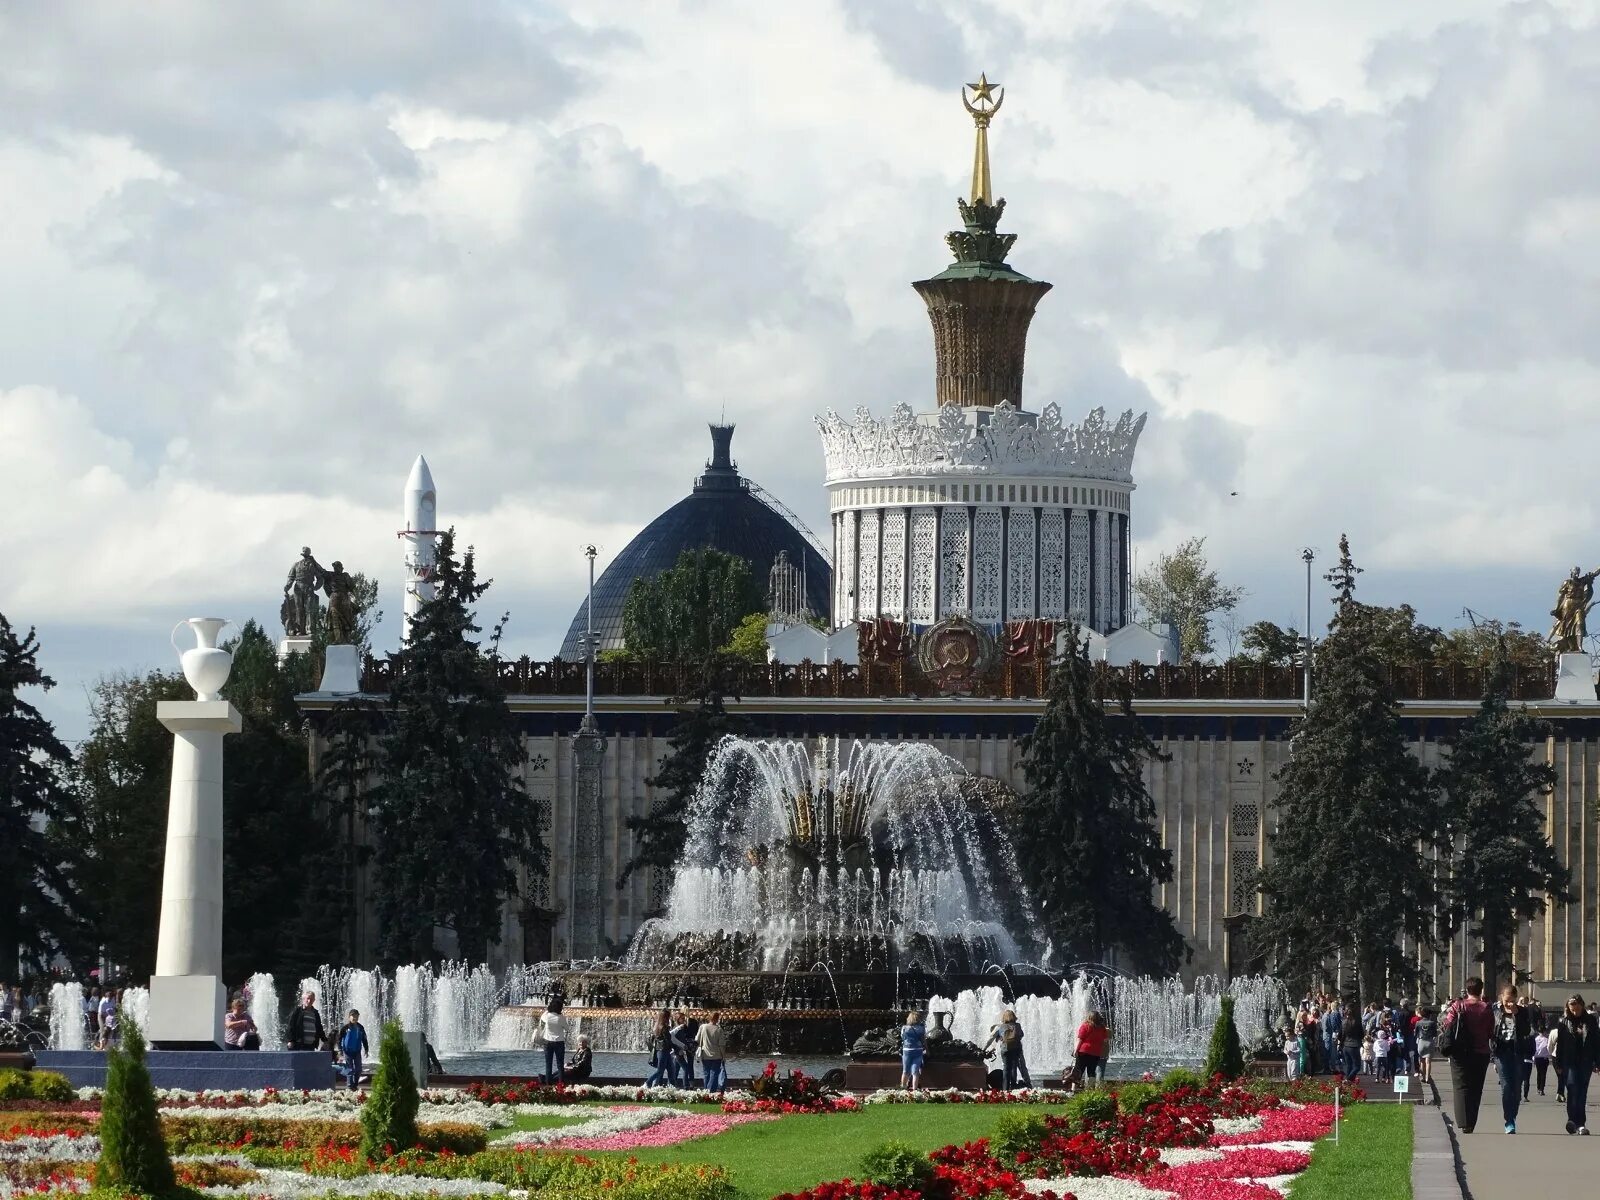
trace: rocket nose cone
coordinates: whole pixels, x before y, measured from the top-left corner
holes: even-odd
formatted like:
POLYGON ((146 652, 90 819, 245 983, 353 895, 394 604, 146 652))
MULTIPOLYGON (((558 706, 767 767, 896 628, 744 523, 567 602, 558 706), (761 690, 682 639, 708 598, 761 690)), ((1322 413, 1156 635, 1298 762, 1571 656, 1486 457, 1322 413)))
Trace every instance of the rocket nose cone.
POLYGON ((412 466, 406 485, 407 493, 426 492, 435 492, 435 486, 429 467, 424 456, 419 455, 412 466))

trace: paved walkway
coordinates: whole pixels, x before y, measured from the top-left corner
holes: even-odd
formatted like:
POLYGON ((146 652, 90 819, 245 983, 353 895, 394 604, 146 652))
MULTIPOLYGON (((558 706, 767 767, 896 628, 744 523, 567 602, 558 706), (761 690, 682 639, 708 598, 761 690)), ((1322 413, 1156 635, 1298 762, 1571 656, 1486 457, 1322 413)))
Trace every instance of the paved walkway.
MULTIPOLYGON (((1582 1137, 1565 1134, 1565 1105, 1556 1102, 1553 1072, 1543 1098, 1534 1090, 1519 1111, 1516 1136, 1504 1135, 1497 1076, 1491 1065, 1475 1132, 1464 1135, 1454 1128, 1449 1065, 1441 1062, 1434 1070, 1441 1106, 1417 1109, 1414 1181, 1433 1180, 1433 1190, 1417 1189, 1416 1200, 1443 1196, 1445 1162, 1438 1156, 1445 1145, 1438 1132, 1441 1124, 1447 1126, 1464 1168, 1466 1193, 1470 1200, 1523 1200, 1526 1196, 1557 1197, 1595 1196, 1600 1179, 1600 1136, 1582 1137)), ((1589 1119, 1600 1126, 1600 1109, 1596 1109, 1597 1089, 1590 1089, 1589 1119)))

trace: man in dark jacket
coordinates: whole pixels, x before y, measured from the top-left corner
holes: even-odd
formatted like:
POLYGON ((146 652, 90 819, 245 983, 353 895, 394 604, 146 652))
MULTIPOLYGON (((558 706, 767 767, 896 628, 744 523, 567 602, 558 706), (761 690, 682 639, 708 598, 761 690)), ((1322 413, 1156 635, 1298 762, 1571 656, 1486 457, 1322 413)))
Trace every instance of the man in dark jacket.
POLYGON ((1494 1019, 1492 1008, 1483 1000, 1484 980, 1474 976, 1466 981, 1466 996, 1457 1004, 1454 1017, 1455 1037, 1451 1053, 1451 1069, 1455 1122, 1461 1133, 1473 1133, 1481 1104, 1484 1085, 1492 1054, 1494 1019))
POLYGON ((321 1016, 315 1005, 316 995, 308 991, 304 996, 302 1006, 294 1010, 288 1022, 286 1042, 289 1049, 300 1051, 322 1048, 326 1036, 321 1016))
POLYGON ((1586 1124, 1586 1095, 1593 1070, 1600 1057, 1600 1026, 1595 1015, 1587 1011, 1582 996, 1574 994, 1568 1001, 1562 1014, 1556 1023, 1557 1029, 1555 1060, 1560 1088, 1565 1092, 1568 1116, 1566 1133, 1588 1135, 1586 1124))

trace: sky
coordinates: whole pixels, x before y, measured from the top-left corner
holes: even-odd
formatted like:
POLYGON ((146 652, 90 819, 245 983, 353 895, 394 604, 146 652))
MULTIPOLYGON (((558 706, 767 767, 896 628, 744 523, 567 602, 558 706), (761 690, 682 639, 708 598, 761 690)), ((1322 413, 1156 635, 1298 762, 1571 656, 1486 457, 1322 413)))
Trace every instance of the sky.
POLYGON ((509 611, 506 652, 549 657, 579 604, 589 541, 605 561, 690 486, 710 451, 706 423, 727 415, 740 468, 821 530, 827 523, 817 412, 933 406, 932 333, 910 282, 943 269, 973 140, 958 88, 984 72, 1007 89, 990 145, 1015 267, 1055 285, 1034 318, 1027 360, 1027 405, 1150 413, 1135 465, 1133 532, 1141 563, 1197 534, 1225 581, 1248 589, 1236 620, 1302 621, 1305 545, 1326 565, 1348 532, 1369 601, 1415 604, 1425 620, 1452 627, 1466 609, 1541 627, 1565 569, 1600 565, 1586 446, 1597 410, 1600 248, 1600 16, 1594 3, 1469 0, 895 0, 494 2, 390 0, 16 4, 0 11, 0 469, 7 480, 0 613, 39 632, 56 687, 41 704, 69 739, 87 732, 87 690, 99 676, 175 665, 168 628, 190 614, 275 621, 285 573, 302 543, 382 582, 381 646, 399 638, 401 489, 418 452, 433 465, 441 521, 478 550, 488 620, 509 611))

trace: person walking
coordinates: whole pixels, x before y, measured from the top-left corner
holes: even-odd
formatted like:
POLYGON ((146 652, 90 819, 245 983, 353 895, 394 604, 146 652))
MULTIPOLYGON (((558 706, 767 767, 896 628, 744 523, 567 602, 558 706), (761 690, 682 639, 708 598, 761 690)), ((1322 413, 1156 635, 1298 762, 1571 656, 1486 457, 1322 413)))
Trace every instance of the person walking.
POLYGON ((701 1059, 704 1087, 707 1092, 720 1096, 726 1089, 726 1049, 724 1032, 720 1022, 720 1012, 712 1009, 706 1022, 700 1025, 696 1035, 696 1040, 701 1059))
POLYGON ((1077 1030, 1075 1064, 1063 1082, 1068 1089, 1096 1076, 1103 1082, 1104 1078, 1104 1066, 1108 1053, 1110 1033, 1103 1016, 1098 1010, 1091 1010, 1077 1030))
POLYGON ((540 1018, 540 1030, 544 1048, 545 1065, 544 1082, 548 1085, 554 1085, 560 1081, 565 1062, 565 1044, 567 1032, 567 1021, 563 1014, 564 1004, 560 997, 553 997, 549 1001, 545 1011, 540 1018))
POLYGON ((1438 1022, 1432 1007, 1424 1005, 1419 1011, 1415 1027, 1415 1048, 1417 1069, 1420 1080, 1424 1082, 1431 1082, 1431 1059, 1438 1032, 1438 1022))
POLYGON ((671 1068, 672 1060, 670 1029, 667 1010, 663 1009, 657 1012, 648 1045, 651 1055, 650 1063, 653 1069, 645 1081, 644 1087, 653 1088, 670 1082, 672 1078, 671 1068))
POLYGON ((1492 1055, 1495 1018, 1490 1006, 1483 1000, 1484 980, 1475 976, 1466 981, 1466 996, 1457 1004, 1454 1017, 1454 1038, 1450 1052, 1455 1124, 1461 1132, 1469 1134, 1474 1131, 1481 1105, 1485 1080, 1492 1055))
MULTIPOLYGON (((1549 1032, 1541 1030, 1534 1035, 1533 1063, 1535 1071, 1537 1091, 1540 1096, 1544 1096, 1546 1092, 1547 1075, 1551 1057, 1549 1032)), ((1527 1099, 1527 1088, 1523 1097, 1527 1099)))
POLYGON ((1287 1081, 1292 1082, 1302 1073, 1305 1050, 1308 1039, 1306 1031, 1310 1027, 1302 1022, 1300 1035, 1296 1036, 1290 1027, 1285 1027, 1282 1032, 1282 1047, 1285 1057, 1285 1073, 1287 1081))
POLYGON ((1520 1107, 1523 1078, 1523 1045, 1532 1037, 1527 1010, 1517 1003, 1517 987, 1508 983, 1502 990, 1499 1002, 1494 1009, 1493 1050, 1499 1081, 1506 1134, 1516 1134, 1516 1118, 1520 1107))
POLYGON ((690 1090, 696 1089, 695 1072, 695 1060, 698 1047, 698 1032, 701 1024, 692 1012, 686 1011, 684 1015, 683 1036, 683 1061, 685 1082, 684 1086, 690 1090))
POLYGON ((1569 999, 1555 1027, 1555 1057, 1558 1080, 1558 1091, 1564 1093, 1567 1110, 1566 1133, 1588 1136, 1586 1121, 1586 1098, 1592 1074, 1600 1058, 1600 1028, 1595 1015, 1587 1010, 1581 995, 1575 993, 1569 999))
POLYGON ((285 1041, 289 1049, 301 1051, 314 1051, 325 1045, 326 1033, 321 1015, 316 1006, 316 994, 308 991, 304 995, 301 1006, 293 1010, 287 1025, 285 1041))
POLYGON ((670 1046, 671 1056, 670 1075, 672 1086, 679 1088, 688 1088, 692 1083, 692 1068, 694 1049, 687 1013, 681 1010, 675 1012, 670 1032, 670 1046))
POLYGON ((366 1031, 360 1021, 359 1010, 350 1009, 346 1023, 341 1030, 336 1045, 343 1058, 349 1081, 349 1091, 358 1091, 364 1055, 370 1054, 370 1047, 366 1031))
POLYGON ((1366 1030, 1353 1004, 1346 1007, 1340 1025, 1340 1044, 1341 1048, 1340 1071, 1346 1081, 1354 1082, 1361 1072, 1362 1048, 1366 1030))
POLYGON ((901 1089, 919 1090, 923 1071, 926 1040, 926 1029, 922 1021, 922 1015, 918 1010, 909 1011, 900 1030, 902 1067, 901 1089))

